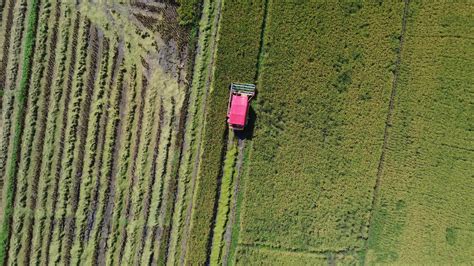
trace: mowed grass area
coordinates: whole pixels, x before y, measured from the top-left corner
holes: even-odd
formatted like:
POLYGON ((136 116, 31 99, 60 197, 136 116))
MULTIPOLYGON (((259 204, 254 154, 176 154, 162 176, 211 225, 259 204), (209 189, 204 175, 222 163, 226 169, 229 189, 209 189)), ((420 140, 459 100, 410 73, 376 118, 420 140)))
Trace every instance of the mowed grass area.
MULTIPOLYGON (((399 45, 404 2, 347 4, 269 1, 263 61, 261 65, 256 106, 257 123, 250 157, 249 174, 245 181, 245 188, 241 217, 240 244, 261 247, 297 251, 301 254, 309 251, 330 254, 338 252, 354 253, 362 249, 367 234, 367 229, 378 164, 381 152, 385 123, 399 45)), ((254 256, 243 253, 237 256, 236 262, 243 260, 239 256, 254 256)))
POLYGON ((389 131, 389 142, 374 219, 369 238, 369 251, 366 258, 369 263, 417 264, 424 263, 457 264, 474 262, 474 184, 473 180, 474 158, 474 139, 473 128, 474 106, 472 101, 474 94, 474 6, 472 2, 444 3, 431 3, 416 1, 409 4, 409 14, 403 51, 400 78, 394 110, 393 124, 389 131))

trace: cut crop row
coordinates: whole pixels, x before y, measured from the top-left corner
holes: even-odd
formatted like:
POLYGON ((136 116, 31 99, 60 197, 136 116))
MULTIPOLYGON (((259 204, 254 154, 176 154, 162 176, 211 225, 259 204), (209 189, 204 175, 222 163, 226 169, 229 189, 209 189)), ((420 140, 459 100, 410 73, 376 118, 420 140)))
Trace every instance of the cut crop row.
POLYGON ((219 14, 218 2, 203 1, 201 20, 199 24, 199 35, 197 41, 198 48, 194 63, 190 94, 188 101, 188 115, 185 127, 185 136, 183 147, 181 163, 178 171, 178 180, 177 195, 173 220, 173 228, 170 234, 171 239, 168 249, 168 263, 172 264, 181 259, 184 250, 182 246, 186 246, 186 234, 188 234, 193 195, 197 173, 197 167, 195 167, 199 157, 201 148, 200 142, 201 142, 204 115, 209 84, 209 77, 212 69, 211 62, 214 55, 213 51, 215 47, 217 28, 216 20, 219 14))
POLYGON ((6 183, 5 187, 6 191, 6 197, 3 203, 3 212, 0 231, 0 264, 6 264, 7 258, 8 243, 11 236, 11 225, 14 207, 14 203, 19 160, 21 149, 21 141, 24 128, 24 123, 31 71, 31 65, 33 60, 35 45, 35 41, 39 4, 37 0, 32 0, 31 4, 28 9, 27 21, 24 42, 24 48, 22 60, 20 78, 17 89, 15 91, 16 95, 15 100, 16 105, 14 119, 13 128, 11 157, 7 166, 6 173, 6 183))
POLYGON ((155 253, 158 248, 156 248, 156 236, 159 229, 158 219, 159 211, 163 203, 164 177, 165 168, 167 164, 169 155, 169 146, 171 142, 172 126, 172 110, 165 110, 164 105, 161 105, 160 116, 160 125, 157 135, 154 159, 151 170, 151 174, 153 175, 154 182, 150 189, 148 197, 150 197, 150 204, 148 208, 149 210, 146 219, 146 230, 144 238, 143 251, 141 255, 141 264, 146 264, 151 263, 152 257, 157 255, 155 253))
POLYGON ((83 106, 81 107, 77 131, 78 131, 78 141, 76 150, 73 161, 72 179, 72 186, 70 194, 70 201, 67 205, 67 217, 64 230, 65 238, 61 247, 64 264, 70 264, 70 250, 74 236, 75 224, 75 215, 78 205, 80 185, 82 180, 83 167, 84 163, 85 149, 86 142, 88 138, 96 138, 87 134, 89 133, 88 129, 89 119, 91 118, 92 98, 95 91, 95 83, 98 79, 99 73, 101 50, 101 40, 96 27, 90 25, 88 35, 88 59, 86 67, 86 72, 84 78, 83 106))
POLYGON ((42 95, 38 112, 38 131, 32 144, 33 148, 31 157, 32 159, 31 165, 27 174, 31 181, 32 182, 27 193, 29 198, 28 201, 29 206, 28 207, 33 213, 30 215, 26 224, 26 234, 23 235, 22 241, 25 248, 20 252, 19 256, 25 259, 25 264, 30 264, 33 242, 33 229, 35 224, 37 200, 39 198, 38 189, 41 167, 43 159, 42 155, 43 153, 44 144, 46 129, 48 110, 50 103, 51 94, 55 72, 55 63, 57 56, 56 51, 58 39, 58 32, 61 15, 61 6, 59 2, 54 5, 54 15, 53 15, 49 26, 52 32, 49 39, 47 65, 41 82, 42 90, 41 88, 42 95))
POLYGON ((146 100, 143 112, 143 122, 145 125, 144 130, 141 130, 139 149, 135 162, 134 171, 134 186, 131 194, 130 217, 127 226, 127 244, 125 248, 124 256, 127 260, 128 264, 139 263, 141 254, 143 252, 142 248, 143 229, 146 224, 147 215, 148 211, 145 205, 146 189, 149 184, 154 184, 149 181, 152 179, 153 150, 152 149, 157 141, 158 129, 158 122, 161 118, 156 119, 156 115, 160 110, 156 106, 158 102, 158 87, 147 83, 145 76, 142 79, 142 94, 143 100, 146 100))
POLYGON ((103 228, 110 228, 110 225, 106 224, 106 220, 110 214, 107 211, 110 195, 115 189, 114 184, 111 180, 114 171, 114 162, 118 145, 123 143, 123 136, 126 131, 122 131, 122 118, 125 98, 127 94, 126 89, 130 78, 127 74, 122 55, 122 47, 120 42, 113 57, 118 56, 117 61, 114 61, 111 66, 111 79, 109 83, 113 87, 110 93, 109 101, 107 103, 108 111, 106 114, 107 118, 106 129, 104 137, 103 149, 101 163, 101 167, 96 169, 99 178, 97 182, 100 186, 95 192, 94 199, 88 217, 88 225, 85 233, 86 239, 86 245, 81 259, 82 263, 89 264, 95 264, 104 258, 99 258, 97 251, 104 240, 109 235, 103 235, 104 231, 103 228))
POLYGON ((74 159, 77 157, 79 140, 79 123, 81 118, 80 114, 84 104, 85 92, 85 79, 87 68, 88 52, 87 54, 90 23, 87 19, 81 18, 78 35, 79 37, 77 47, 77 59, 73 76, 70 98, 68 104, 67 124, 64 137, 64 153, 62 154, 60 166, 56 175, 59 176, 59 182, 57 203, 54 214, 55 223, 53 227, 52 238, 49 250, 50 259, 52 263, 60 263, 62 259, 62 246, 65 228, 66 218, 71 216, 68 210, 68 205, 71 204, 71 192, 74 179, 73 175, 74 159))
POLYGON ((49 1, 45 1, 39 10, 40 14, 37 33, 34 58, 32 64, 32 72, 28 100, 28 109, 26 112, 25 122, 21 147, 21 153, 18 174, 16 181, 15 206, 15 211, 13 217, 13 225, 10 242, 9 253, 10 262, 14 264, 18 263, 20 249, 28 247, 22 246, 23 242, 25 228, 29 228, 29 222, 33 216, 32 211, 28 209, 28 199, 32 197, 29 193, 32 180, 28 177, 28 171, 31 163, 31 158, 33 147, 33 142, 38 128, 44 125, 37 125, 39 101, 44 101, 41 82, 46 65, 45 60, 48 53, 49 18, 53 8, 49 1))
POLYGON ((52 226, 52 220, 54 216, 54 208, 56 201, 56 194, 57 180, 54 175, 54 171, 59 160, 61 151, 60 139, 62 139, 63 124, 67 109, 68 95, 70 90, 66 88, 67 84, 68 71, 74 67, 75 57, 76 38, 79 24, 75 13, 65 6, 61 11, 59 34, 59 39, 57 46, 54 68, 54 76, 49 78, 54 79, 51 90, 52 90, 50 104, 46 109, 47 116, 45 128, 45 138, 43 142, 42 155, 42 160, 39 172, 38 195, 34 218, 35 223, 33 228, 31 263, 35 265, 39 264, 44 260, 46 260, 50 233, 52 226))
POLYGON ((94 199, 94 192, 97 188, 95 187, 99 173, 96 165, 100 164, 102 157, 102 148, 100 134, 103 129, 101 122, 105 114, 105 109, 107 105, 107 101, 111 95, 111 91, 113 86, 109 86, 112 72, 113 56, 117 48, 117 42, 112 42, 109 47, 107 40, 103 40, 100 45, 102 50, 99 71, 99 76, 94 85, 95 88, 92 102, 93 103, 87 130, 87 138, 85 148, 85 154, 83 167, 81 171, 82 172, 78 205, 74 218, 76 219, 75 225, 76 231, 74 240, 72 244, 71 254, 72 264, 77 264, 82 255, 84 244, 89 237, 86 233, 90 218, 91 212, 91 203, 94 199))
MULTIPOLYGON (((8 52, 9 56, 8 58, 6 76, 3 90, 2 105, 2 125, 0 135, 0 188, 3 188, 5 181, 5 171, 9 152, 10 142, 10 138, 12 127, 12 117, 14 110, 15 95, 20 57, 21 50, 23 46, 22 43, 23 35, 25 26, 24 23, 27 10, 27 0, 22 0, 15 3, 13 15, 13 26, 11 30, 13 33, 13 38, 10 42, 8 52)), ((3 206, 3 198, 1 198, 0 206, 3 206)))
MULTIPOLYGON (((137 75, 136 70, 136 66, 132 66, 128 71, 127 79, 121 89, 127 88, 127 92, 120 92, 126 94, 126 109, 123 124, 121 138, 121 143, 119 157, 120 165, 115 180, 115 187, 114 206, 112 214, 112 226, 109 235, 109 240, 107 254, 107 264, 112 265, 120 261, 119 253, 120 245, 120 238, 122 229, 125 225, 122 217, 123 217, 125 211, 126 190, 128 186, 127 182, 128 180, 131 162, 131 154, 136 148, 132 140, 135 132, 137 111, 138 106, 137 101, 137 90, 136 81, 137 75)), ((114 160, 111 156, 110 161, 114 160)), ((126 67, 122 69, 125 71, 126 67)))

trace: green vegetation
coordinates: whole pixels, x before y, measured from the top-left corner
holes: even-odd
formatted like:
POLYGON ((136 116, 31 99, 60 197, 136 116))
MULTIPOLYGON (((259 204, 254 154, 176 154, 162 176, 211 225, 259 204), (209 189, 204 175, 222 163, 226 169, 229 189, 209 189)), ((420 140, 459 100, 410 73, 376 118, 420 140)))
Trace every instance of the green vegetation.
POLYGON ((368 243, 369 250, 366 259, 370 264, 392 263, 397 264, 463 264, 474 260, 474 208, 472 174, 474 155, 472 147, 472 119, 474 112, 469 98, 474 92, 474 65, 472 59, 474 55, 474 6, 460 2, 454 3, 427 3, 415 1, 410 3, 404 46, 402 52, 400 77, 396 95, 392 123, 390 128, 384 168, 381 178, 381 186, 375 210, 368 243))
POLYGON ((6 65, 0 73, 5 90, 2 94, 0 129, 0 188, 4 197, 0 197, 1 233, 1 260, 6 264, 104 264, 110 261, 129 263, 144 261, 154 264, 167 258, 153 253, 158 243, 164 243, 160 250, 166 250, 170 236, 157 236, 157 232, 170 227, 173 206, 172 173, 176 174, 180 148, 178 138, 184 138, 178 121, 184 121, 185 78, 189 70, 186 47, 188 39, 182 37, 191 30, 179 25, 174 4, 164 7, 154 4, 127 3, 115 4, 85 2, 75 5, 71 2, 45 1, 40 4, 31 0, 23 0, 1 5, 1 12, 11 14, 8 19, 2 19, 2 33, 11 34, 11 38, 1 38, 0 47, 2 61, 6 65), (160 39, 162 23, 174 30, 164 40, 160 39), (129 16, 136 16, 144 20, 139 23, 129 16), (166 55, 161 61, 162 54, 166 49, 166 55), (12 29, 3 25, 4 20, 12 29))
MULTIPOLYGON (((213 231, 212 248, 210 258, 210 265, 218 265, 222 264, 222 257, 223 238, 226 224, 228 220, 229 209, 230 201, 232 193, 232 188, 234 173, 234 168, 236 160, 237 150, 236 142, 230 147, 228 147, 228 151, 225 158, 223 168, 220 191, 219 196, 218 203, 218 207, 213 231)), ((234 134, 229 134, 230 140, 234 138, 234 134)))
POLYGON ((474 6, 466 1, 426 3, 417 0, 393 1, 302 1, 178 0, 176 4, 151 1, 109 1, 9 0, 0 2, 0 264, 147 265, 284 265, 465 264, 474 260, 473 192, 472 101, 474 78, 474 6), (231 82, 256 83, 258 92, 251 105, 250 121, 244 134, 232 132, 225 123, 231 82))
POLYGON ((257 249, 241 247, 237 250, 238 256, 238 260, 236 261, 236 265, 302 265, 306 265, 310 266, 317 265, 328 265, 327 258, 321 255, 309 254, 304 254, 292 252, 277 251, 269 249, 257 249))
POLYGON ((177 11, 178 11, 179 19, 179 23, 184 26, 193 26, 198 22, 200 14, 201 6, 203 0, 177 0, 180 6, 177 11))
POLYGON ((28 11, 27 19, 26 32, 24 40, 24 49, 22 61, 22 70, 16 98, 16 109, 14 119, 13 137, 11 154, 13 156, 10 161, 6 170, 6 195, 2 217, 0 232, 0 264, 4 264, 6 259, 13 211, 15 196, 15 186, 18 168, 18 163, 21 147, 21 140, 23 131, 24 119, 26 111, 26 107, 31 69, 31 64, 33 60, 35 40, 36 26, 38 14, 38 1, 32 0, 31 5, 28 11))
POLYGON ((383 138, 383 133, 402 23, 403 3, 366 3, 355 9, 328 3, 303 3, 293 4, 274 1, 269 4, 267 27, 265 33, 265 54, 258 84, 259 92, 256 104, 257 120, 249 172, 245 187, 244 205, 242 210, 240 240, 243 244, 268 246, 283 249, 329 253, 361 249, 367 236, 366 230, 383 138))
POLYGON ((222 155, 225 151, 223 147, 226 140, 227 131, 225 121, 228 96, 228 87, 231 82, 248 82, 254 80, 256 64, 260 39, 260 28, 254 25, 262 25, 263 7, 263 1, 250 2, 234 1, 226 1, 223 7, 215 67, 214 77, 207 105, 213 107, 207 109, 205 131, 202 142, 203 151, 201 157, 198 181, 196 189, 191 227, 186 256, 186 263, 201 264, 205 263, 208 251, 208 246, 214 214, 214 207, 217 193, 219 176, 221 172, 222 155))

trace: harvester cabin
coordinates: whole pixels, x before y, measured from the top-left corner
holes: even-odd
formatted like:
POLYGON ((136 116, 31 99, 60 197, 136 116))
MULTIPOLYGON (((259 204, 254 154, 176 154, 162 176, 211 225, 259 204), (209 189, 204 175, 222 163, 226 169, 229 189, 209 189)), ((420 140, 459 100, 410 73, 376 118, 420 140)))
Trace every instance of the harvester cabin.
POLYGON ((248 116, 250 101, 253 97, 255 93, 255 85, 251 84, 242 84, 232 83, 230 87, 229 103, 227 115, 227 121, 231 129, 238 130, 243 130, 247 124, 248 116))

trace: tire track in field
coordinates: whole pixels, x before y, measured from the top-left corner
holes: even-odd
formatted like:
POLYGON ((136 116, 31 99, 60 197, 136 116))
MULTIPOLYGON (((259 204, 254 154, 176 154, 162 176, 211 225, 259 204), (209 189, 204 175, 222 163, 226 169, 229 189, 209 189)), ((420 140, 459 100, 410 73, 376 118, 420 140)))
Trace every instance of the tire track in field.
MULTIPOLYGON (((368 249, 368 240, 371 226, 373 222, 374 207, 375 207, 378 198, 381 182, 381 178, 383 171, 388 144, 389 132, 392 125, 392 118, 395 102, 395 100, 400 72, 401 58, 402 55, 406 29, 406 24, 410 1, 411 0, 404 0, 404 7, 402 21, 402 27, 400 36, 400 40, 399 49, 396 60, 395 65, 394 77, 392 82, 392 86, 388 109, 385 125, 383 137, 383 142, 382 149, 377 169, 376 180, 373 191, 371 206, 369 214, 368 224, 366 230, 367 236, 364 237, 365 239, 364 249, 366 253, 368 249)), ((360 235, 364 236, 363 231, 360 235)))
POLYGON ((242 168, 244 155, 245 145, 245 140, 239 138, 238 143, 238 152, 236 164, 235 169, 235 175, 234 184, 233 195, 234 200, 231 202, 232 206, 229 212, 228 216, 228 220, 223 240, 224 240, 224 244, 221 263, 226 266, 230 250, 232 238, 232 229, 235 222, 236 216, 236 212, 240 187, 240 182, 242 174, 242 168))
MULTIPOLYGON (((56 50, 58 35, 59 22, 61 17, 61 6, 60 1, 56 3, 54 26, 53 24, 50 42, 49 56, 45 78, 44 92, 45 94, 45 101, 39 112, 40 116, 38 120, 39 128, 37 140, 33 145, 36 149, 35 152, 36 156, 32 158, 33 164, 30 170, 29 176, 32 176, 31 192, 28 194, 31 198, 29 206, 29 209, 36 210, 38 193, 38 186, 43 159, 44 141, 48 117, 47 113, 49 104, 51 100, 51 88, 53 85, 53 78, 56 74, 55 72, 56 50)), ((26 245, 24 265, 29 265, 31 257, 31 249, 33 245, 33 230, 35 222, 35 215, 33 215, 27 231, 27 245, 26 245)))
MULTIPOLYGON (((245 139, 238 139, 238 153, 236 165, 235 169, 236 173, 234 191, 234 199, 228 218, 228 223, 224 235, 224 242, 223 253, 221 262, 226 266, 228 263, 228 258, 230 251, 232 239, 232 232, 233 226, 235 222, 236 216, 236 211, 237 207, 240 181, 242 173, 242 166, 244 157, 245 143, 245 139)), ((265 41, 265 37, 267 25, 269 10, 269 0, 265 0, 264 3, 263 17, 261 27, 259 47, 257 58, 257 62, 255 76, 255 82, 259 83, 261 72, 260 73, 263 60, 265 41)))
MULTIPOLYGON (((199 142, 196 151, 196 159, 195 159, 191 176, 191 190, 190 203, 186 211, 186 215, 184 228, 183 232, 183 239, 181 245, 180 261, 179 264, 184 266, 187 249, 187 244, 188 238, 190 234, 190 224, 192 216, 193 204, 193 199, 195 194, 196 186, 196 181, 198 173, 200 162, 200 156, 202 148, 203 125, 201 125, 199 142)), ((222 12, 222 8, 223 0, 217 0, 216 7, 217 9, 212 26, 212 31, 210 35, 211 40, 209 53, 210 55, 210 61, 207 67, 207 73, 205 89, 201 110, 201 114, 205 117, 207 110, 207 99, 209 94, 211 83, 213 76, 213 68, 216 56, 217 45, 218 35, 218 27, 222 12)), ((196 47, 198 51, 203 49, 203 47, 196 47)))

